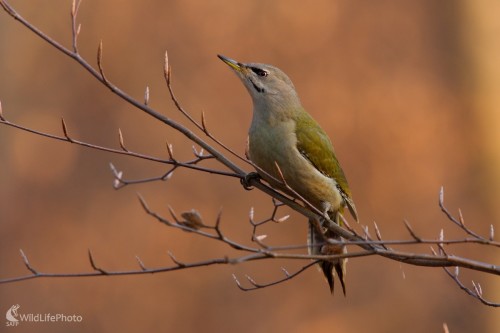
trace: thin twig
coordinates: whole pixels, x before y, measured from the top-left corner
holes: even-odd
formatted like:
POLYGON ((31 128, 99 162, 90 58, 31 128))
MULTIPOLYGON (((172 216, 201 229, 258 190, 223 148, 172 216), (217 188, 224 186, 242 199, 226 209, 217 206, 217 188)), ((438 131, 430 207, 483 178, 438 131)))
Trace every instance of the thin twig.
POLYGON ((292 279, 316 264, 318 261, 314 261, 304 266, 295 272, 291 274, 282 268, 285 276, 283 278, 275 280, 271 282, 265 283, 257 283, 254 279, 247 275, 245 276, 252 286, 253 287, 244 287, 237 278, 235 274, 233 274, 233 278, 238 288, 243 291, 250 291, 258 289, 261 289, 273 286, 287 281, 292 279))
MULTIPOLYGON (((64 136, 59 136, 35 130, 11 122, 4 118, 0 118, 0 124, 2 124, 15 128, 51 139, 68 142, 88 148, 107 152, 115 154, 124 155, 146 160, 167 164, 171 164, 212 174, 216 174, 230 177, 241 178, 241 176, 235 173, 209 168, 202 167, 197 165, 193 161, 183 162, 168 160, 162 158, 158 158, 153 156, 122 149, 126 147, 121 147, 121 149, 116 149, 97 145, 82 141, 77 140, 69 137, 66 125, 62 118, 62 123, 64 136)), ((206 158, 212 158, 211 156, 206 158)))
POLYGON ((482 237, 465 226, 464 220, 461 212, 459 209, 459 219, 457 220, 448 210, 445 206, 444 203, 444 187, 441 187, 439 195, 439 206, 444 214, 447 216, 449 220, 458 226, 464 231, 470 235, 475 237, 479 239, 482 238, 482 237))
POLYGON ((482 294, 473 282, 473 283, 475 290, 472 290, 464 285, 460 280, 458 276, 459 276, 459 268, 455 266, 455 273, 452 273, 448 268, 444 267, 443 268, 446 273, 459 287, 461 289, 469 295, 477 299, 482 303, 489 306, 496 307, 500 307, 500 303, 497 303, 486 300, 482 295, 482 294))
POLYGON ((73 51, 74 53, 78 53, 77 42, 78 36, 80 32, 81 28, 81 25, 76 26, 76 20, 78 12, 81 2, 81 0, 73 0, 72 5, 71 13, 72 31, 72 41, 73 51))
POLYGON ((38 274, 38 272, 33 268, 29 262, 28 258, 27 257, 22 249, 20 249, 20 253, 24 262, 24 263, 28 270, 32 272, 34 275, 38 274))

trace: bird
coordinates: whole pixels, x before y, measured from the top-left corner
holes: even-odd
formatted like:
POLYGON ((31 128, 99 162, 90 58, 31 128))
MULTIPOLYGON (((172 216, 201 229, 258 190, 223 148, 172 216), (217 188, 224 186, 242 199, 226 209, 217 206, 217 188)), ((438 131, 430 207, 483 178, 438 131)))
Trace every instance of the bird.
MULTIPOLYGON (((358 215, 346 177, 335 154, 332 142, 323 129, 303 107, 292 81, 283 71, 272 65, 257 63, 242 63, 221 55, 217 56, 230 67, 243 83, 251 97, 253 104, 253 115, 248 133, 247 156, 256 169, 258 175, 274 188, 293 196, 307 203, 322 213, 323 218, 309 219, 308 228, 308 252, 312 255, 329 255, 346 253, 346 246, 326 240, 340 241, 343 239, 330 229, 326 222, 327 218, 340 226, 344 224, 340 217, 346 206, 354 219, 358 222, 358 215)), ((336 272, 345 295, 346 258, 330 260, 320 260, 318 264, 328 283, 332 294, 334 293, 334 277, 336 272)))

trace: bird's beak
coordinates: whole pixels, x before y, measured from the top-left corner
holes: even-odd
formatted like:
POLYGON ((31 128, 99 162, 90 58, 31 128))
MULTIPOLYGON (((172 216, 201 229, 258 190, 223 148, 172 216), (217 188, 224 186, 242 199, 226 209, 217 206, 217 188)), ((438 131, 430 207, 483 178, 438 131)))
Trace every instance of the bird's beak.
POLYGON ((217 55, 222 61, 231 67, 231 68, 237 72, 242 73, 244 69, 243 65, 240 63, 234 60, 229 58, 222 55, 217 55))

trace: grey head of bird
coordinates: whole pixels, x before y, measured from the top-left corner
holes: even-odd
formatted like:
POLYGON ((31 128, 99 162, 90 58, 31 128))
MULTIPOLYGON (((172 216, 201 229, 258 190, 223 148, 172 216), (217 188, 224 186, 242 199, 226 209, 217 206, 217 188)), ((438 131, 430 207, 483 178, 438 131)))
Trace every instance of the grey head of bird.
POLYGON ((251 96, 254 104, 254 110, 263 110, 275 112, 290 110, 301 106, 301 104, 292 82, 284 72, 274 66, 260 63, 241 63, 221 55, 217 55, 221 60, 231 67, 243 83, 251 96))

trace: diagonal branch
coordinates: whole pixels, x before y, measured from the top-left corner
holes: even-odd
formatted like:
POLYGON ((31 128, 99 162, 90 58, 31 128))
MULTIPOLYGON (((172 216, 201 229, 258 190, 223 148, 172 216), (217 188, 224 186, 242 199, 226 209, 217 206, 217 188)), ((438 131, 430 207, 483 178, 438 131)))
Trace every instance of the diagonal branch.
POLYGON ((290 274, 286 269, 282 268, 283 274, 284 272, 284 277, 267 283, 258 283, 252 278, 248 275, 245 275, 246 279, 251 283, 252 287, 244 287, 236 276, 237 275, 233 274, 233 278, 238 288, 243 291, 252 291, 257 289, 261 289, 277 285, 290 280, 294 278, 311 267, 315 265, 319 261, 314 261, 304 266, 295 272, 290 274))
POLYGON ((113 84, 110 80, 105 77, 102 67, 102 41, 99 45, 98 52, 98 70, 91 66, 79 53, 66 48, 48 36, 25 19, 5 0, 1 0, 0 4, 7 13, 46 42, 64 54, 78 62, 82 67, 100 82, 109 88, 115 94, 136 108, 141 110, 150 116, 164 123, 181 133, 189 139, 197 144, 214 156, 220 162, 235 173, 243 177, 246 173, 240 168, 228 159, 221 153, 187 128, 151 108, 143 103, 136 100, 113 84))
POLYGON ((455 273, 452 273, 449 269, 445 268, 443 268, 446 273, 459 287, 461 289, 467 293, 469 295, 477 299, 482 303, 485 305, 495 307, 500 307, 500 303, 497 303, 486 300, 482 295, 482 291, 479 284, 474 283, 474 281, 472 281, 474 288, 474 290, 471 289, 465 286, 460 280, 458 276, 459 276, 459 268, 455 266, 455 273))

